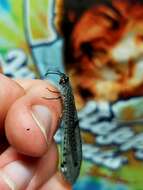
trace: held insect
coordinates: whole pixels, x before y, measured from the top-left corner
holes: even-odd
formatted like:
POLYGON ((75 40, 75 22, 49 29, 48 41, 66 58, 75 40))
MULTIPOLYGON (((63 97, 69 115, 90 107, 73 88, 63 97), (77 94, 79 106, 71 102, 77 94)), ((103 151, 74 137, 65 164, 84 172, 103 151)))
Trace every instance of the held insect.
MULTIPOLYGON (((75 105, 74 97, 72 91, 71 85, 70 84, 69 79, 65 74, 60 72, 60 71, 49 71, 46 73, 46 77, 50 74, 56 74, 60 76, 60 78, 58 82, 58 84, 60 88, 61 97, 63 101, 63 106, 62 125, 62 137, 61 150, 62 154, 61 163, 61 171, 66 179, 72 184, 75 182, 79 174, 82 160, 82 146, 80 132, 78 119, 77 112, 75 105)), ((60 92, 50 91, 55 93, 59 93, 60 92)))

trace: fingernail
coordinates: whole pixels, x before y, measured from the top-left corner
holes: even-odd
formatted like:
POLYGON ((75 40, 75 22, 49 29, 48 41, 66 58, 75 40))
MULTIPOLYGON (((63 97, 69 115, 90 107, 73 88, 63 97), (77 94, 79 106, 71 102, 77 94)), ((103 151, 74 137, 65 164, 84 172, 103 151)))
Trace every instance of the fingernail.
POLYGON ((0 176, 4 182, 9 188, 9 189, 14 190, 26 189, 26 187, 31 180, 34 170, 32 167, 30 167, 24 163, 23 163, 19 161, 14 161, 16 162, 13 162, 5 166, 0 172, 0 176))
POLYGON ((49 133, 52 120, 52 115, 50 111, 46 106, 40 105, 35 105, 33 106, 32 107, 32 116, 34 120, 35 121, 38 128, 39 128, 43 135, 48 145, 48 135, 49 133))
POLYGON ((2 187, 3 185, 6 190, 7 188, 11 190, 17 190, 17 188, 16 184, 8 175, 3 172, 0 172, 0 177, 2 180, 1 184, 2 182, 2 187))

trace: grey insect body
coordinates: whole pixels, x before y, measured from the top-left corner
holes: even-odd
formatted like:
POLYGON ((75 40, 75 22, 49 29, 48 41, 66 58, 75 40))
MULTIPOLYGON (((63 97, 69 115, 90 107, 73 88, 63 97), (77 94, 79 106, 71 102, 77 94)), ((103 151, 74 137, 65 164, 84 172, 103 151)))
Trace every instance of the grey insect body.
POLYGON ((73 184, 76 180, 79 174, 81 163, 82 155, 81 150, 81 146, 80 129, 79 129, 77 113, 75 105, 71 87, 69 81, 66 81, 66 83, 62 83, 61 86, 61 92, 63 99, 63 108, 64 106, 63 113, 63 126, 62 131, 63 129, 62 146, 62 155, 61 170, 66 178, 73 184))
POLYGON ((74 97, 72 91, 71 84, 70 86, 69 78, 63 73, 59 72, 55 72, 55 74, 59 74, 60 76, 59 84, 60 88, 60 92, 63 100, 63 106, 62 125, 62 137, 61 150, 62 154, 61 163, 61 170, 66 179, 72 184, 74 184, 79 174, 81 165, 82 157, 82 145, 81 140, 80 131, 77 113, 75 105, 74 97))

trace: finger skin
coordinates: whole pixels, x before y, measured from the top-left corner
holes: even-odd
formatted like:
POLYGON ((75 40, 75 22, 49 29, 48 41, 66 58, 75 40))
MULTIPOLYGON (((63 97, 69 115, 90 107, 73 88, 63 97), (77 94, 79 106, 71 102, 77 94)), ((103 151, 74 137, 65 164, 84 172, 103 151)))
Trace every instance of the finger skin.
POLYGON ((47 82, 41 80, 41 84, 34 86, 27 91, 25 95, 20 98, 13 103, 8 112, 7 116, 5 120, 5 125, 6 135, 8 140, 11 145, 21 153, 31 156, 42 156, 47 150, 48 146, 46 141, 43 135, 33 119, 31 114, 31 110, 33 105, 43 105, 47 106, 52 114, 52 122, 51 124, 49 133, 47 134, 47 138, 49 142, 49 146, 51 142, 59 124, 61 116, 62 108, 61 102, 58 100, 52 100, 54 101, 44 99, 43 97, 46 97, 53 96, 53 94, 47 90, 48 84, 47 82))
POLYGON ((52 101, 44 99, 43 97, 49 97, 49 96, 53 97, 53 94, 48 91, 47 87, 52 89, 53 87, 47 81, 37 80, 32 80, 25 82, 30 85, 25 85, 24 81, 22 85, 22 81, 18 84, 13 80, 8 78, 1 74, 0 75, 0 97, 1 101, 0 108, 0 131, 1 135, 6 131, 7 138, 10 144, 14 147, 20 152, 32 156, 40 156, 44 154, 47 150, 47 146, 52 142, 53 136, 59 125, 62 110, 61 101, 57 100, 52 101), (50 110, 52 114, 52 120, 51 129, 47 135, 48 145, 40 131, 35 122, 31 116, 31 107, 37 104, 47 106, 50 110), (25 89, 21 86, 27 86, 27 89, 23 90, 25 89), (5 123, 5 130, 4 127, 4 121, 5 123), (26 129, 30 129, 29 131, 26 129))
MULTIPOLYGON (((9 148, 8 152, 6 151, 2 154, 5 154, 5 158, 6 160, 10 160, 11 161, 6 164, 6 162, 4 166, 0 168, 0 189, 5 189, 5 190, 9 189, 7 182, 2 176, 4 175, 8 176, 8 180, 10 177, 10 181, 17 187, 17 190, 36 190, 38 189, 45 183, 56 173, 58 165, 58 153, 57 148, 55 142, 53 142, 46 154, 43 157, 39 158, 32 158, 24 156, 23 156, 19 154, 11 148, 9 148), (17 156, 17 161, 16 159, 17 156)), ((5 162, 1 156, 0 157, 0 163, 4 161, 5 162)))
MULTIPOLYGON (((25 186, 30 182, 28 190, 35 190, 44 183, 46 183, 57 170, 58 157, 58 153, 55 145, 53 145, 53 137, 59 125, 60 120, 62 113, 62 105, 60 100, 53 101, 44 99, 43 97, 51 97, 56 96, 47 90, 47 87, 51 89, 54 88, 47 82, 38 80, 37 82, 32 82, 32 86, 22 88, 22 81, 20 82, 21 86, 14 81, 0 74, 0 88, 1 92, 0 97, 2 101, 0 109, 0 121, 1 125, 0 128, 4 130, 4 120, 5 122, 5 129, 8 141, 13 148, 7 151, 7 157, 4 152, 0 158, 0 167, 2 171, 7 173, 15 183, 18 183, 19 190, 22 190, 23 185, 25 190, 25 186), (48 141, 48 146, 43 135, 40 130, 37 126, 31 115, 31 109, 33 105, 43 105, 47 107, 51 112, 52 118, 52 122, 50 126, 50 131, 47 135, 48 141), (10 171, 12 167, 21 163, 25 169, 30 175, 27 177, 20 176, 22 180, 18 180, 18 173, 14 170, 10 171), (29 163, 30 158, 26 155, 30 156, 35 157, 36 162, 29 163), (28 166, 27 164, 27 160, 24 160, 25 156, 28 160, 28 166), (24 154, 22 157, 21 153, 24 154)), ((9 189, 0 176, 0 189, 7 190, 9 189)))
POLYGON ((9 186, 4 182, 2 177, 0 177, 0 189, 3 190, 11 190, 9 186))
POLYGON ((17 83, 16 82, 1 74, 0 75, 0 133, 4 128, 4 123, 6 115, 10 107, 16 99, 24 95, 25 93, 24 89, 17 83))
POLYGON ((58 166, 58 150, 56 145, 55 142, 53 142, 51 148, 50 146, 50 150, 39 160, 36 171, 31 181, 26 190, 36 190, 38 189, 45 183, 57 172, 58 166))
POLYGON ((0 155, 0 168, 2 168, 6 165, 7 165, 12 162, 16 160, 17 160, 21 159, 21 155, 17 153, 17 152, 13 147, 9 147, 1 154, 0 155))
POLYGON ((48 181, 46 181, 48 182, 44 184, 39 190, 53 190, 53 188, 54 186, 54 190, 72 190, 72 186, 64 180, 62 175, 58 172, 48 181))

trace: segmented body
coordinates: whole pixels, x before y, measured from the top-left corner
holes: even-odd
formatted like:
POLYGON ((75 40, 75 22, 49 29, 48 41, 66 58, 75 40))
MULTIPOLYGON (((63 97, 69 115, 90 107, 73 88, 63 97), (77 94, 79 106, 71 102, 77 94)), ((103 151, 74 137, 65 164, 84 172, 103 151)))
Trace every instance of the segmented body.
MULTIPOLYGON (((75 182, 79 174, 81 165, 82 157, 82 146, 80 132, 79 124, 78 120, 77 111, 75 105, 74 97, 72 91, 71 85, 70 84, 69 79, 65 74, 58 71, 49 71, 46 73, 46 77, 49 74, 56 74, 60 76, 60 78, 58 82, 58 84, 60 87, 60 92, 62 97, 63 103, 62 125, 62 137, 61 150, 62 154, 61 163, 61 171, 66 179, 67 180, 72 184, 75 182)), ((48 98, 46 99, 50 99, 52 98, 48 98)))
POLYGON ((61 170, 68 181, 73 184, 76 180, 79 174, 81 164, 82 156, 82 152, 81 141, 79 125, 76 108, 75 106, 74 97, 72 93, 72 89, 68 79, 68 81, 64 84, 61 84, 61 94, 63 98, 63 109, 62 128, 63 132, 62 143, 62 153, 61 170))

